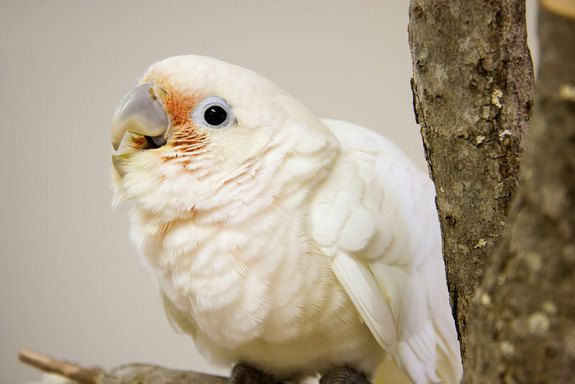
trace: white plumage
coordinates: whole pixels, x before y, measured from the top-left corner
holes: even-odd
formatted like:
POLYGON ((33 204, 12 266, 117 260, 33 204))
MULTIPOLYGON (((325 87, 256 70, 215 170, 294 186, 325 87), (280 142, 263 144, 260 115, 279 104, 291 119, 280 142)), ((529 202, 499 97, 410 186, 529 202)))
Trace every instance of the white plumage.
POLYGON ((369 374, 389 355, 415 383, 459 383, 462 373, 459 346, 449 304, 432 183, 393 144, 380 135, 356 125, 332 120, 319 121, 312 113, 279 88, 251 71, 205 57, 179 56, 153 65, 141 82, 153 84, 154 100, 161 102, 171 123, 165 134, 167 144, 158 148, 147 148, 141 134, 127 130, 114 161, 114 187, 116 200, 132 200, 132 239, 146 259, 164 295, 167 313, 181 329, 192 335, 199 348, 214 361, 229 364, 243 360, 283 378, 298 378, 328 371, 335 366, 347 364, 369 374), (227 101, 236 120, 232 126, 218 129, 190 118, 199 101, 215 95, 227 101))

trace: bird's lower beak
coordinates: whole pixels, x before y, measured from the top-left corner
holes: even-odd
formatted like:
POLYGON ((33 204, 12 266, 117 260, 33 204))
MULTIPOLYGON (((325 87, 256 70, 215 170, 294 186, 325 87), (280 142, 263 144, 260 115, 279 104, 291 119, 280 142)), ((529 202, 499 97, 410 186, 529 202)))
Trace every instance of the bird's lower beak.
POLYGON ((122 99, 115 112, 112 123, 111 134, 111 139, 114 150, 118 149, 126 132, 130 132, 146 136, 155 137, 161 136, 169 128, 169 120, 159 100, 154 93, 154 89, 152 84, 146 83, 137 87, 129 93, 122 99))

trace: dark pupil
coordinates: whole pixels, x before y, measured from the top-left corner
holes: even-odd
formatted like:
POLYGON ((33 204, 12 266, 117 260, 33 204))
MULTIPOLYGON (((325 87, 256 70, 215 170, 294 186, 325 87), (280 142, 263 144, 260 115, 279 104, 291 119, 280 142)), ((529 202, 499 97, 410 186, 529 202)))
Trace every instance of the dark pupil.
POLYGON ((221 124, 226 121, 227 117, 227 113, 222 107, 215 105, 217 106, 212 106, 207 109, 204 113, 204 118, 206 122, 210 125, 216 126, 221 124))

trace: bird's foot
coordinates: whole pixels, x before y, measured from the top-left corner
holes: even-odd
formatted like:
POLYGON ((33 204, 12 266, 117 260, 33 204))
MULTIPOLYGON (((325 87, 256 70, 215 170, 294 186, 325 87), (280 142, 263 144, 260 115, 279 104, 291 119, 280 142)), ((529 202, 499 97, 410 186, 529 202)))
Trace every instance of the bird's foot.
POLYGON ((322 376, 320 380, 320 384, 371 384, 365 375, 358 371, 354 369, 347 366, 341 366, 333 369, 326 374, 322 376))
POLYGON ((230 384, 281 384, 281 381, 277 380, 271 375, 251 366, 246 363, 237 363, 233 368, 231 373, 230 384))

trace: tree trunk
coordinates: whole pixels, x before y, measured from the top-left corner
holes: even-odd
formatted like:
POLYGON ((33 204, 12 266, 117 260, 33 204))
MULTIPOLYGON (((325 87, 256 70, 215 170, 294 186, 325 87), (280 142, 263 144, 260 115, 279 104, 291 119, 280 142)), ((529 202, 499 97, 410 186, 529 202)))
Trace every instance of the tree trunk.
POLYGON ((522 167, 519 190, 505 231, 493 257, 493 266, 488 269, 481 291, 472 306, 469 318, 466 382, 491 383, 575 383, 575 1, 541 1, 539 16, 539 35, 541 50, 541 62, 538 77, 536 107, 533 121, 530 128, 528 147, 522 167))
POLYGON ((468 309, 504 224, 518 180, 518 169, 523 148, 524 138, 532 104, 532 64, 526 41, 525 2, 520 0, 411 0, 410 11, 409 36, 414 76, 412 82, 416 120, 421 127, 427 161, 436 187, 438 208, 442 230, 445 257, 451 298, 462 348, 465 354, 467 342, 466 329, 468 309))

